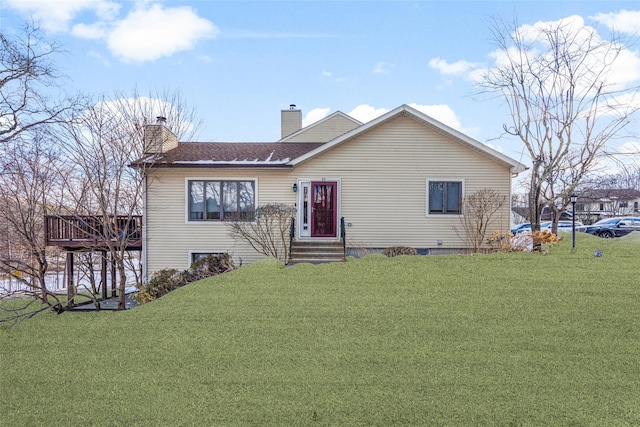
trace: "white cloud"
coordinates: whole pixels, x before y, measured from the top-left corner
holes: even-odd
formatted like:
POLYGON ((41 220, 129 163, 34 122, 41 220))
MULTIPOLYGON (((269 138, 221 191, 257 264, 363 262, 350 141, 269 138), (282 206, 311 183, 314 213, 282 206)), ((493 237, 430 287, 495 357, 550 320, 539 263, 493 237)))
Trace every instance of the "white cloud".
POLYGON ((382 74, 387 75, 391 73, 391 71, 395 66, 394 64, 390 64, 386 62, 378 62, 375 67, 373 71, 374 74, 382 74))
MULTIPOLYGON (((553 60, 548 40, 544 32, 548 30, 554 31, 558 28, 562 28, 563 33, 572 35, 574 42, 569 51, 580 56, 587 42, 591 51, 580 66, 580 70, 586 77, 577 79, 576 96, 584 96, 594 88, 590 86, 593 80, 589 74, 593 71, 603 70, 599 78, 607 82, 607 91, 620 91, 637 84, 640 79, 640 55, 638 51, 633 51, 622 45, 613 43, 601 37, 595 28, 585 25, 584 19, 576 14, 556 21, 539 21, 532 25, 523 25, 516 30, 519 36, 531 48, 524 54, 517 52, 512 46, 509 51, 511 58, 517 58, 525 54, 530 60, 545 55, 549 61, 553 60)), ((489 54, 494 66, 500 68, 507 66, 509 61, 504 51, 494 51, 489 54)), ((470 77, 477 82, 482 81, 485 74, 494 72, 490 69, 485 70, 477 69, 470 72, 470 77)))
POLYGON ((613 30, 633 35, 637 35, 640 34, 640 11, 628 11, 623 9, 618 12, 604 13, 600 13, 589 18, 605 25, 613 30))
MULTIPOLYGON (((457 130, 462 131, 462 126, 459 119, 453 110, 449 106, 444 104, 436 105, 423 105, 412 103, 409 106, 457 130)), ((363 123, 368 122, 389 112, 390 110, 386 108, 376 108, 366 104, 360 104, 347 114, 363 123)))
POLYGON ((448 75, 462 75, 467 73, 471 70, 478 67, 478 64, 462 60, 453 63, 449 63, 445 60, 438 57, 429 60, 429 66, 439 71, 443 74, 448 75))
POLYGON ((408 105, 409 106, 445 124, 450 127, 460 131, 462 130, 461 122, 451 107, 445 104, 427 105, 421 105, 414 103, 408 105))
POLYGON ((485 145, 501 153, 504 153, 504 150, 502 146, 500 145, 496 145, 492 143, 485 143, 485 145))
POLYGON ((332 75, 332 73, 328 71, 323 71, 321 74, 322 77, 330 78, 332 75))
POLYGON ((81 23, 74 25, 71 31, 71 34, 78 37, 86 39, 101 39, 105 37, 107 32, 107 28, 105 26, 102 22, 99 22, 89 25, 81 23))
POLYGON ((601 175, 612 175, 622 173, 629 170, 629 168, 635 168, 640 167, 640 141, 629 141, 616 147, 612 147, 608 152, 608 156, 602 156, 598 159, 594 173, 601 175))
POLYGON ((305 116, 302 123, 303 127, 307 126, 320 120, 327 116, 330 112, 330 108, 316 108, 309 111, 305 116))
POLYGON ((214 37, 219 33, 219 29, 209 21, 199 17, 188 7, 164 8, 158 4, 154 4, 149 7, 143 5, 129 14, 126 18, 116 23, 107 40, 109 50, 116 56, 127 62, 141 62, 154 60, 177 53, 177 52, 192 49, 198 40, 207 37, 214 37))
POLYGON ((165 7, 161 4, 142 1, 134 4, 134 8, 124 19, 118 19, 121 5, 112 1, 102 0, 66 0, 53 2, 49 0, 7 0, 7 5, 24 13, 33 15, 41 24, 44 29, 51 32, 69 31, 74 36, 86 39, 105 40, 111 53, 125 62, 141 62, 155 60, 162 57, 170 56, 178 52, 192 49, 198 41, 204 38, 217 36, 220 30, 211 22, 198 16, 190 7, 165 7), (81 13, 92 10, 97 20, 92 23, 82 22, 72 23, 81 13))
POLYGON ((609 78, 611 82, 615 83, 617 89, 623 88, 627 85, 640 81, 640 55, 638 51, 632 51, 628 49, 624 49, 620 54, 611 68, 611 72, 609 78))
POLYGON ((354 108, 348 115, 354 118, 363 123, 370 121, 388 112, 389 110, 385 108, 375 108, 367 104, 361 104, 354 108))
POLYGON ((621 153, 628 154, 632 154, 639 155, 640 153, 640 141, 632 141, 625 143, 621 146, 619 150, 621 153))
POLYGON ((6 5, 23 13, 31 15, 41 24, 43 29, 50 32, 58 32, 67 31, 70 23, 75 17, 79 13, 86 10, 93 10, 100 19, 111 19, 116 16, 121 6, 113 1, 97 0, 65 0, 61 1, 41 0, 6 0, 6 5))
MULTIPOLYGON (((573 15, 554 21, 539 21, 533 24, 526 24, 521 26, 517 30, 521 39, 532 47, 527 53, 532 59, 544 54, 549 48, 546 38, 542 32, 548 29, 553 29, 561 25, 565 31, 575 35, 576 49, 580 49, 580 42, 586 42, 591 37, 592 46, 598 46, 586 60, 583 70, 600 70, 604 64, 609 64, 603 76, 609 85, 607 90, 623 90, 637 84, 640 79, 640 53, 627 47, 619 45, 614 45, 601 37, 595 28, 587 25, 582 17, 577 15, 573 15), (614 52, 621 47, 618 56, 613 59, 614 52)), ((482 82, 487 74, 498 68, 508 66, 508 57, 503 51, 497 50, 488 54, 489 64, 483 64, 462 60, 452 63, 438 57, 429 60, 429 66, 439 71, 445 75, 464 75, 472 81, 478 83, 482 82)), ((612 25, 616 25, 618 30, 623 30, 635 34, 640 34, 640 12, 623 11, 613 14, 600 14, 593 18, 612 25)), ((577 94, 584 94, 588 87, 577 87, 577 94)), ((514 58, 519 57, 513 46, 510 50, 514 58)), ((579 83, 588 80, 578 79, 579 83)))

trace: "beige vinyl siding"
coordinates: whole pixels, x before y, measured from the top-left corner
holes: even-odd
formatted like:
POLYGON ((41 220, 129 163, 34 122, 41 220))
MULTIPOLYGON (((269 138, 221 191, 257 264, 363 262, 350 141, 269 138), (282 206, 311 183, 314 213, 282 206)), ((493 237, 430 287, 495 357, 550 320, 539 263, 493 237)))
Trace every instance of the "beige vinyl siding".
MULTIPOLYGON (((509 198, 511 177, 509 168, 433 129, 428 128, 406 117, 399 117, 384 125, 345 143, 296 168, 297 175, 301 177, 341 177, 341 214, 352 226, 347 228, 348 245, 381 248, 398 245, 426 248, 438 247, 437 240, 443 240, 442 248, 461 248, 463 244, 454 229, 460 225, 460 217, 453 215, 427 215, 426 179, 445 180, 460 180, 464 182, 463 190, 466 195, 483 188, 492 188, 502 192, 509 198)), ((509 229, 509 205, 508 200, 499 220, 490 228, 505 231, 509 229)))
POLYGON ((228 252, 233 256, 236 263, 250 263, 263 257, 246 244, 231 237, 224 223, 217 221, 187 221, 187 179, 199 179, 256 180, 256 203, 260 205, 272 202, 294 203, 295 196, 290 187, 295 181, 288 177, 288 171, 276 171, 248 169, 235 170, 229 169, 205 169, 193 168, 189 169, 163 168, 150 171, 147 183, 146 220, 147 233, 146 254, 147 269, 148 273, 165 268, 185 269, 189 266, 190 252, 228 252))
POLYGON ((297 109, 292 109, 288 110, 281 110, 281 139, 289 135, 298 131, 302 128, 302 111, 297 109))
POLYGON ((294 169, 185 169, 163 168, 150 171, 146 217, 148 237, 146 251, 148 273, 164 268, 188 268, 189 253, 195 251, 229 251, 237 262, 249 263, 263 257, 246 244, 231 238, 225 225, 219 222, 200 222, 190 223, 186 221, 186 179, 256 179, 256 204, 279 202, 293 204, 297 195, 290 186, 301 179, 321 180, 340 179, 339 212, 351 226, 347 228, 347 245, 351 247, 383 248, 400 245, 446 251, 464 248, 464 243, 455 230, 461 223, 458 215, 427 215, 427 180, 462 180, 464 195, 485 188, 492 188, 505 194, 507 201, 498 219, 489 229, 505 232, 509 229, 509 203, 511 176, 509 167, 439 131, 403 116, 399 116, 309 160, 294 169))
POLYGON ((358 124, 343 115, 335 115, 316 125, 312 125, 290 138, 287 138, 285 142, 327 142, 341 135, 358 127, 358 124))

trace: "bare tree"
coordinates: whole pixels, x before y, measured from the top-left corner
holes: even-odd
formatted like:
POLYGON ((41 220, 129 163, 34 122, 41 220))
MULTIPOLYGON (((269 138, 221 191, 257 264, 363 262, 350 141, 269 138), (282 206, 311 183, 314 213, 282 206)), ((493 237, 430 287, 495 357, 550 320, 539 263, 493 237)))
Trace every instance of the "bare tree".
POLYGON ((132 265, 127 251, 132 238, 140 239, 139 235, 132 236, 128 231, 136 227, 137 216, 142 215, 142 198, 145 190, 144 179, 145 167, 151 166, 151 162, 138 162, 134 168, 130 166, 145 155, 144 126, 153 123, 155 116, 168 117, 167 125, 177 136, 183 136, 189 132, 193 135, 200 123, 193 109, 188 108, 178 92, 155 92, 147 96, 142 96, 135 90, 130 97, 118 92, 110 99, 103 97, 81 115, 69 121, 61 138, 67 160, 75 166, 73 173, 67 175, 66 190, 78 217, 88 216, 97 218, 93 232, 101 238, 118 271, 119 309, 125 309, 125 292, 127 277, 127 268, 132 265))
POLYGON ((286 263, 288 261, 289 249, 289 227, 291 222, 291 218, 295 216, 295 207, 284 204, 267 204, 257 208, 254 217, 254 221, 246 221, 246 217, 239 221, 232 219, 225 222, 232 236, 243 240, 250 244, 253 249, 264 255, 273 257, 286 263))
POLYGON ((639 109, 619 95, 637 91, 637 87, 628 87, 627 82, 617 81, 612 71, 625 47, 615 35, 609 40, 604 40, 593 28, 582 26, 581 22, 568 18, 556 22, 540 23, 533 26, 519 26, 517 20, 508 22, 495 18, 492 23, 493 40, 498 46, 495 66, 485 73, 480 84, 481 91, 501 93, 508 107, 513 121, 504 126, 505 133, 519 138, 526 148, 532 161, 529 190, 529 216, 533 230, 539 230, 542 207, 560 200, 565 208, 570 195, 583 177, 593 168, 608 141, 620 135, 630 122, 630 117, 639 109), (571 169, 570 180, 560 181, 559 177, 571 169))
POLYGON ((640 164, 630 164, 618 163, 618 173, 594 177, 586 185, 591 188, 614 189, 632 189, 640 191, 640 164))
POLYGON ((460 229, 456 229, 458 234, 472 251, 476 252, 481 249, 486 241, 489 227, 495 220, 495 216, 502 208, 508 200, 508 196, 493 189, 481 189, 465 197, 464 204, 464 215, 460 217, 460 229))
POLYGON ((39 27, 34 22, 25 24, 21 33, 16 35, 0 28, 0 145, 24 133, 45 125, 59 123, 64 120, 64 114, 76 107, 76 100, 63 97, 59 99, 52 96, 52 90, 62 77, 58 75, 52 59, 63 51, 56 43, 45 40, 39 27))
POLYGON ((22 138, 15 138, 7 142, 8 148, 0 159, 3 172, 0 176, 0 211, 6 236, 0 248, 0 271, 21 283, 28 294, 33 295, 47 303, 52 296, 58 302, 56 297, 47 287, 45 278, 49 265, 49 252, 45 246, 43 229, 44 217, 49 209, 59 208, 60 181, 57 169, 59 158, 59 154, 51 143, 40 134, 36 134, 29 141, 24 138, 27 134, 22 133, 22 138))

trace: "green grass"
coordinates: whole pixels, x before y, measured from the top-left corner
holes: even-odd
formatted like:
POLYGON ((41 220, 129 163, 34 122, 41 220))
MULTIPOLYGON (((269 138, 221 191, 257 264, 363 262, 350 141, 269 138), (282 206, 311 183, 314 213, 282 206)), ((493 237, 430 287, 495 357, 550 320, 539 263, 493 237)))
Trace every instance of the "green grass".
POLYGON ((376 255, 339 264, 313 266, 304 263, 287 269, 274 260, 266 260, 225 275, 188 285, 154 302, 127 312, 43 314, 14 326, 0 328, 0 426, 45 425, 459 425, 622 426, 640 423, 640 232, 623 238, 606 240, 580 234, 574 252, 569 237, 545 254, 516 253, 467 256, 400 257, 390 259, 376 255), (601 258, 592 256, 597 247, 604 252, 601 258))

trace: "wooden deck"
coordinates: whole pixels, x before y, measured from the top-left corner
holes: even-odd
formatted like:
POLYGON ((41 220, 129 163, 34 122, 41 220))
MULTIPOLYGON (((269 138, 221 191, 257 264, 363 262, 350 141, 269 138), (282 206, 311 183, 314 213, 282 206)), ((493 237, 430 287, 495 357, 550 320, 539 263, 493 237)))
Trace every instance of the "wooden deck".
POLYGON ((109 217, 110 224, 105 224, 102 217, 94 216, 56 216, 46 215, 44 224, 45 246, 61 247, 68 251, 79 250, 98 250, 107 248, 107 238, 112 242, 117 242, 120 238, 125 240, 126 250, 142 250, 142 216, 113 216, 109 217))

